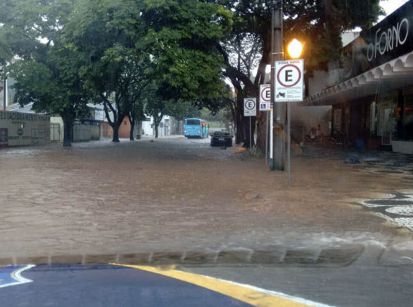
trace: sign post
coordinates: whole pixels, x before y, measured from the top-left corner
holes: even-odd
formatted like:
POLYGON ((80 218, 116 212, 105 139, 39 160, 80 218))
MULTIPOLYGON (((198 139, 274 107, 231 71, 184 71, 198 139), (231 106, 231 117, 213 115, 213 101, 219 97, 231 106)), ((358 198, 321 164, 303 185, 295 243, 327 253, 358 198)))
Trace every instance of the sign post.
POLYGON ((252 147, 252 136, 251 117, 256 116, 257 111, 257 107, 256 98, 244 98, 244 115, 245 117, 249 117, 250 131, 249 129, 250 139, 250 143, 249 145, 251 149, 252 147))
POLYGON ((300 102, 303 100, 304 88, 303 75, 304 77, 304 61, 300 59, 295 60, 283 61, 275 61, 275 72, 276 76, 275 81, 275 102, 287 102, 287 156, 288 178, 289 185, 291 182, 291 102, 300 102))

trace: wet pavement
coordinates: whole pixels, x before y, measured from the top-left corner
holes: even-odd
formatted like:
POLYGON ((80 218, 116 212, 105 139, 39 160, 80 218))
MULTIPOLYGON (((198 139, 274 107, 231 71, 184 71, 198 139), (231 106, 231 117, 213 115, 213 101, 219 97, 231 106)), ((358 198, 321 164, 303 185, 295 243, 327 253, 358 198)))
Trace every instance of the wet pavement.
POLYGON ((113 144, 109 142, 97 142, 76 144, 67 150, 55 144, 45 147, 9 149, 0 151, 0 201, 2 221, 0 228, 0 263, 105 263, 113 261, 158 264, 172 263, 226 265, 240 264, 325 265, 345 266, 357 259, 370 246, 396 246, 411 241, 411 234, 402 227, 391 225, 358 204, 356 200, 369 199, 411 187, 408 182, 400 179, 410 174, 380 174, 370 172, 360 165, 347 165, 338 159, 326 159, 325 155, 299 156, 293 159, 293 185, 288 187, 286 173, 267 171, 263 160, 251 158, 239 152, 238 148, 211 148, 206 140, 187 140, 180 137, 113 144))
POLYGON ((79 266, 73 265, 61 266, 51 266, 42 265, 38 266, 13 267, 0 268, 0 274, 11 279, 17 278, 17 281, 7 283, 0 279, 0 299, 2 306, 124 306, 149 306, 153 307, 164 306, 178 307, 185 306, 197 306, 201 301, 203 306, 233 306, 246 307, 251 305, 213 291, 185 282, 141 270, 111 265, 99 265, 79 266), (12 270, 12 275, 8 274, 12 270), (17 271, 19 276, 15 276, 17 271))

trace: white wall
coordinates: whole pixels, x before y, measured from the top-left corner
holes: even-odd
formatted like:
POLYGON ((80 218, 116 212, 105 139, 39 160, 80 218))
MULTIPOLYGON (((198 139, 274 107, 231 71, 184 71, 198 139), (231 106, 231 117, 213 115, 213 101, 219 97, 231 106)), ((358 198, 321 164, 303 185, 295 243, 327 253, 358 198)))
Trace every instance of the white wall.
MULTIPOLYGON (((171 122, 173 118, 169 116, 164 116, 161 123, 163 124, 159 126, 159 137, 172 135, 171 134, 171 128, 172 123, 171 122), (169 123, 167 123, 168 121, 169 119, 169 123), (163 126, 162 128, 160 127, 163 126)), ((151 116, 149 121, 143 121, 142 124, 143 135, 146 136, 154 137, 155 135, 154 121, 152 117, 151 116)))
POLYGON ((63 121, 61 117, 53 116, 54 117, 50 117, 50 124, 51 124, 50 128, 51 130, 50 135, 51 141, 63 142, 64 132, 64 126, 63 121))
POLYGON ((0 112, 0 128, 7 129, 8 141, 8 146, 42 145, 50 142, 50 120, 48 116, 42 115, 30 114, 14 112, 0 112))

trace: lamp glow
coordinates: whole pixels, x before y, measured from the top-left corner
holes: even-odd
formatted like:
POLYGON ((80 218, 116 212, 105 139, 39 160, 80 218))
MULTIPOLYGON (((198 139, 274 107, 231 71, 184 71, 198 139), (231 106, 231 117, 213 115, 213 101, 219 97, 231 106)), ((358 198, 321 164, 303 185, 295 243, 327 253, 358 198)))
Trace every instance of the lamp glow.
POLYGON ((295 59, 301 58, 300 57, 303 51, 303 44, 298 40, 294 38, 288 45, 287 47, 287 51, 290 58, 295 59))

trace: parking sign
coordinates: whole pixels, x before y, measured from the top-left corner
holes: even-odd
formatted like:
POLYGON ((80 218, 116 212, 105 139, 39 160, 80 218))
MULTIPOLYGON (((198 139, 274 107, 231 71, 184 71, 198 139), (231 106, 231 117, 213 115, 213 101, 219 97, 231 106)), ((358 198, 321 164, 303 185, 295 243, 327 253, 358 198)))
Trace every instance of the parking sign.
POLYGON ((304 82, 303 84, 304 74, 304 60, 292 60, 288 61, 277 61, 275 64, 275 102, 299 102, 303 100, 304 82))
POLYGON ((247 117, 256 116, 257 111, 256 102, 256 98, 244 98, 244 116, 247 117))

